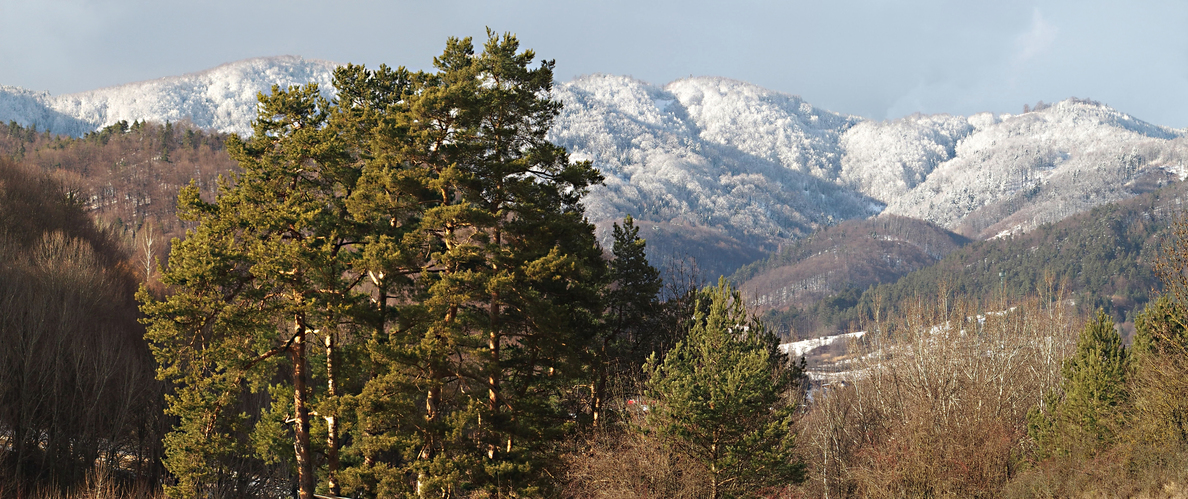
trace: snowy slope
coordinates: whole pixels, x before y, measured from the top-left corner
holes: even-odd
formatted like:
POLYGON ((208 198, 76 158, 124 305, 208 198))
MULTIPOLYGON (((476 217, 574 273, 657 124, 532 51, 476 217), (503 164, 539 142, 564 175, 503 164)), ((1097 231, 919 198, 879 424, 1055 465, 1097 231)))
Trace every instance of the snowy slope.
POLYGON ((769 103, 753 98, 762 90, 745 83, 719 79, 685 80, 661 89, 626 77, 595 75, 558 85, 554 95, 566 104, 549 139, 568 148, 576 159, 590 159, 607 175, 606 186, 595 189, 587 203, 589 216, 596 221, 617 220, 627 212, 646 220, 677 225, 696 225, 720 230, 733 239, 770 241, 803 235, 831 221, 870 216, 882 209, 860 194, 810 173, 813 167, 790 169, 780 156, 786 156, 790 162, 807 158, 828 158, 817 165, 837 163, 836 136, 852 119, 826 112, 830 126, 802 127, 797 112, 806 105, 794 99, 778 98, 769 103), (752 143, 730 135, 734 128, 748 129, 763 126, 767 135, 751 135, 752 143), (765 124, 756 120, 772 113, 780 120, 765 124), (767 103, 763 113, 742 112, 767 103), (750 120, 745 126, 725 124, 732 120, 750 120), (723 102, 723 96, 736 100, 723 102))
POLYGON ((909 192, 926 179, 938 165, 954 157, 957 143, 982 127, 997 120, 993 115, 986 113, 972 118, 944 115, 915 115, 888 122, 864 121, 849 129, 839 139, 840 150, 844 151, 838 180, 843 184, 886 202, 894 201, 909 192))
POLYGON ((273 85, 284 87, 315 82, 323 89, 330 90, 334 63, 289 56, 251 59, 227 64, 203 72, 163 78, 67 95, 53 96, 12 87, 0 87, 0 121, 14 120, 25 126, 36 124, 39 128, 70 135, 81 135, 121 120, 178 121, 188 119, 200 127, 245 134, 250 132, 250 122, 254 118, 258 93, 271 91, 273 85))
POLYGON ((1029 229, 1045 222, 1054 222, 1101 204, 1122 200, 1152 189, 1186 173, 1184 165, 1188 155, 1188 143, 1182 131, 1151 125, 1096 102, 1068 99, 1041 110, 988 122, 959 142, 948 159, 936 165, 924 181, 889 202, 886 212, 925 219, 972 237, 984 238, 1029 229))
POLYGON ((916 115, 888 122, 876 122, 817 109, 795 96, 773 92, 742 82, 719 78, 690 78, 659 87, 625 77, 594 75, 557 85, 556 96, 567 105, 551 138, 582 159, 591 159, 609 175, 607 185, 590 196, 591 216, 600 223, 627 213, 655 222, 719 228, 734 238, 764 247, 846 219, 864 217, 882 211, 926 220, 977 239, 1026 230, 1107 203, 1140 194, 1183 176, 1188 143, 1183 131, 1152 125, 1093 101, 1070 99, 1023 115, 916 115))
MULTIPOLYGON (((889 213, 924 219, 972 237, 990 237, 1020 231, 1146 191, 1185 175, 1188 144, 1184 131, 1152 125, 1096 102, 1071 99, 1022 115, 917 115, 882 123, 819 109, 798 97, 723 78, 689 78, 659 86, 622 76, 592 75, 555 85, 554 97, 566 104, 549 138, 571 150, 574 159, 591 159, 606 175, 606 185, 595 188, 585 203, 606 243, 611 223, 630 213, 638 219, 654 255, 697 257, 706 274, 727 273, 784 243, 840 221, 889 213)), ((329 92, 333 63, 288 56, 239 61, 202 72, 61 96, 0 86, 0 118, 76 136, 121 120, 192 121, 196 126, 249 134, 258 92, 313 81, 329 92)))

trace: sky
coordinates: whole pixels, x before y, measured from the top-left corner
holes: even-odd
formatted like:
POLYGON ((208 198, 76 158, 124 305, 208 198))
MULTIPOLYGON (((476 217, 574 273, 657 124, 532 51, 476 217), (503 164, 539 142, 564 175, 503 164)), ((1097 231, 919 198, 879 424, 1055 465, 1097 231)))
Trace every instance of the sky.
POLYGON ((486 28, 513 33, 540 58, 555 60, 558 82, 593 73, 627 75, 658 85, 689 76, 722 76, 797 95, 819 108, 881 120, 920 113, 1019 113, 1023 106, 1075 97, 1095 99, 1148 122, 1179 128, 1188 127, 1188 1, 1049 1, 735 0, 731 1, 565 0, 321 0, 0 0, 0 84, 61 94, 204 70, 228 62, 259 56, 296 55, 311 59, 428 69, 450 35, 485 40, 486 28))

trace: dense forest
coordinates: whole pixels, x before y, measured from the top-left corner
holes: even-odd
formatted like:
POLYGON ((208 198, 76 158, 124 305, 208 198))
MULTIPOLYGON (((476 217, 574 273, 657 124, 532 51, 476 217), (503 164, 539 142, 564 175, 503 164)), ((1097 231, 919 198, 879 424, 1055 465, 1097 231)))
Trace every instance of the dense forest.
POLYGON ((707 286, 692 268, 656 270, 635 218, 613 224, 609 247, 599 245, 581 201, 603 174, 545 139, 561 105, 550 97, 554 65, 521 48, 514 36, 491 34, 478 51, 470 39, 451 39, 432 71, 346 66, 336 70, 332 101, 311 84, 262 94, 251 137, 223 136, 176 123, 119 123, 77 139, 11 125, 0 131, 0 254, 0 355, 0 495, 7 497, 575 497, 971 497, 1174 496, 1188 475, 1188 332, 1188 224, 1179 213, 1180 184, 1011 237, 974 243, 936 226, 896 216, 842 224, 787 246, 735 275, 743 290, 778 289, 822 275, 822 285, 758 307, 726 278, 707 286), (782 353, 780 335, 836 332, 848 324, 865 330, 825 373, 782 353))
POLYGON ((38 131, 34 127, 24 128, 12 122, 0 129, 0 156, 40 171, 64 191, 73 204, 114 234, 142 276, 148 276, 168 254, 170 241, 185 234, 186 225, 177 218, 177 202, 179 190, 193 182, 207 198, 214 199, 218 176, 236 171, 237 167, 225 151, 225 136, 195 128, 186 123, 175 123, 120 122, 77 139, 38 131))
MULTIPOLYGON (((1025 233, 960 246, 932 244, 934 248, 950 248, 944 258, 886 278, 875 272, 866 272, 849 287, 837 286, 782 307, 765 306, 764 317, 781 335, 800 338, 834 334, 858 327, 878 309, 892 314, 919 297, 933 295, 939 288, 982 300, 1017 300, 1060 287, 1085 315, 1101 307, 1123 326, 1128 335, 1133 332, 1133 318, 1162 286, 1151 267, 1166 241, 1171 223, 1180 215, 1186 185, 1175 183, 1122 202, 1105 205, 1054 224, 1045 224, 1025 233)), ((812 239, 741 269, 731 278, 745 290, 762 289, 762 277, 787 269, 807 268, 812 273, 829 267, 816 263, 823 246, 812 239)), ((844 246, 834 243, 823 250, 825 255, 845 264, 848 271, 856 274, 872 265, 853 262, 854 255, 867 260, 878 239, 892 239, 872 231, 851 228, 843 250, 831 249, 844 246)), ((856 222, 848 222, 821 233, 835 239, 856 222)), ((910 231, 900 231, 895 237, 909 242, 919 238, 910 231)), ((923 241, 911 245, 900 243, 899 247, 923 248, 923 241)))

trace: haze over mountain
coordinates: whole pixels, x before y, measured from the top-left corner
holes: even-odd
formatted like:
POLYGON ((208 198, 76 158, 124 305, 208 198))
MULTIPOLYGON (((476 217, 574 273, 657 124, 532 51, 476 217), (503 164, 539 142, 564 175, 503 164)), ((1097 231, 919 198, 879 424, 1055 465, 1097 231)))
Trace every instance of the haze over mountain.
MULTIPOLYGON (((605 239, 611 223, 626 214, 637 216, 654 258, 687 255, 695 257, 707 275, 723 274, 816 230, 849 220, 891 213, 925 220, 972 238, 987 238, 1021 231, 1150 190, 1188 174, 1185 131, 1150 124, 1094 101, 1070 99, 1017 115, 916 115, 886 123, 816 108, 798 97, 723 78, 689 78, 658 86, 623 76, 591 75, 555 85, 555 97, 566 103, 550 138, 569 149, 575 159, 589 159, 606 174, 606 185, 594 189, 586 201, 589 216, 605 239)), ((0 87, 0 119, 76 136, 121 120, 180 121, 226 132, 249 133, 257 91, 314 81, 329 93, 333 63, 290 57, 249 59, 197 73, 60 96, 11 87, 0 87)))

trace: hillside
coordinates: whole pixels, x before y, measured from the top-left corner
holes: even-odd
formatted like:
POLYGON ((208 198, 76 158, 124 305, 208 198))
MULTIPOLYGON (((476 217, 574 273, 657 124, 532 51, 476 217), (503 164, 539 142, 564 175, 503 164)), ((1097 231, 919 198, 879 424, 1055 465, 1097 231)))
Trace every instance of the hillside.
POLYGON ((817 109, 797 97, 722 78, 691 78, 659 87, 625 77, 594 75, 558 85, 555 93, 566 105, 552 138, 581 159, 590 159, 609 175, 606 187, 594 190, 588 202, 592 218, 602 223, 626 212, 652 224, 660 237, 644 234, 659 247, 680 246, 662 229, 715 235, 720 244, 696 254, 700 261, 740 261, 739 254, 764 252, 839 222, 885 212, 925 220, 970 238, 981 239, 1023 232, 1097 206, 1143 194, 1184 176, 1188 145, 1183 131, 1149 124, 1094 101, 1071 99, 1019 115, 913 116, 888 122, 876 122, 817 109))
POLYGON ((874 285, 860 292, 851 290, 799 307, 767 311, 766 318, 785 334, 792 330, 800 337, 830 334, 856 327, 873 315, 876 304, 880 304, 881 314, 887 316, 921 298, 933 298, 941 290, 990 303, 997 302, 1004 297, 1009 301, 1032 295, 1050 295, 1061 290, 1085 315, 1100 307, 1112 314, 1129 329, 1134 314, 1141 310, 1161 286, 1150 266, 1158 254, 1171 222, 1183 214, 1183 204, 1188 201, 1188 183, 1178 182, 1160 189, 1120 202, 1103 205, 1053 224, 1045 224, 1027 233, 967 244, 930 266, 907 274, 895 281, 874 285))
POLYGON ((1154 126, 1096 102, 1070 99, 1031 112, 1004 118, 970 134, 956 144, 951 158, 935 166, 925 180, 903 195, 888 201, 887 212, 928 220, 973 238, 983 239, 1026 230, 1105 204, 1148 192, 1170 180, 1184 178, 1188 144, 1181 131, 1154 126))
POLYGON ((895 215, 884 215, 873 219, 848 221, 818 232, 785 247, 764 259, 741 268, 730 278, 740 286, 751 305, 761 310, 802 308, 852 288, 863 290, 874 284, 893 282, 903 275, 930 266, 970 241, 930 223, 895 215))
POLYGON ((586 202, 589 217, 598 224, 603 238, 611 223, 628 213, 636 217, 653 255, 688 254, 696 257, 701 267, 712 275, 727 273, 786 242, 837 221, 868 217, 883 208, 866 197, 813 174, 815 170, 826 171, 837 160, 836 137, 857 120, 813 108, 796 98, 732 80, 685 80, 661 89, 626 77, 592 76, 556 86, 556 96, 566 104, 550 139, 568 148, 575 159, 589 159, 606 174, 606 185, 593 190, 586 202), (736 134, 764 126, 769 135, 751 134, 753 143, 736 134), (804 168, 789 168, 781 159, 804 162, 804 168), (696 239, 693 245, 683 239, 696 239))
MULTIPOLYGON (((610 224, 629 213, 636 217, 657 264, 669 259, 696 258, 706 278, 728 273, 813 232, 842 222, 887 213, 922 219, 974 239, 1005 236, 1150 191, 1187 175, 1188 141, 1184 131, 1153 125, 1097 102, 1073 98, 1017 115, 984 113, 971 116, 916 115, 882 123, 820 109, 798 97, 730 79, 705 77, 683 79, 660 86, 623 76, 593 75, 555 84, 553 97, 565 103, 549 138, 570 150, 574 159, 590 159, 606 176, 606 185, 595 188, 585 201, 603 244, 609 243, 610 224)), ((290 57, 250 59, 197 73, 60 96, 11 87, 0 88, 0 120, 76 136, 120 121, 187 122, 198 128, 247 134, 257 92, 314 80, 329 95, 333 63, 290 57)))
POLYGON ((120 245, 119 234, 99 229, 85 211, 63 194, 59 184, 36 168, 0 156, 0 344, 0 425, 7 437, 0 449, 0 488, 5 496, 23 496, 10 488, 17 479, 9 471, 23 469, 49 479, 74 480, 97 463, 124 459, 147 463, 146 472, 161 458, 161 401, 164 385, 155 381, 153 360, 143 338, 144 332, 134 295, 139 281, 120 245))
POLYGON ((235 171, 238 167, 229 157, 224 147, 225 136, 182 124, 176 126, 140 122, 131 124, 121 122, 81 138, 58 136, 10 123, 8 127, 0 127, 0 159, 17 161, 48 176, 80 210, 119 239, 127 251, 135 253, 141 275, 153 273, 155 257, 164 262, 172 237, 184 237, 186 225, 177 218, 177 196, 181 187, 194 182, 208 199, 213 199, 219 176, 235 171))

